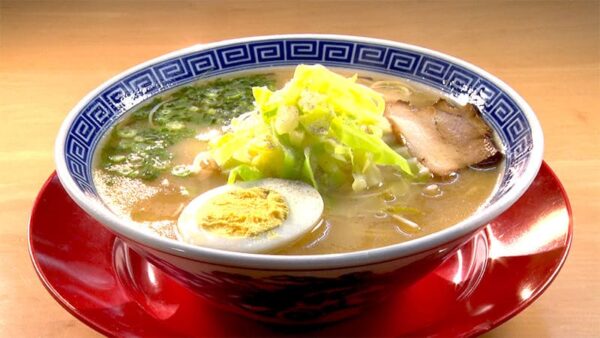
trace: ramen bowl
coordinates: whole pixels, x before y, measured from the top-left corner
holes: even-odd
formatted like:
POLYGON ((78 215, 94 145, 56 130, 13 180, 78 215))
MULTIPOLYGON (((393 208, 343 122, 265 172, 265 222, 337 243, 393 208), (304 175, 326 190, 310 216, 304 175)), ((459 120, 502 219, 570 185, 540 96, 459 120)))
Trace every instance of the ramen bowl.
POLYGON ((134 67, 109 80, 83 98, 67 116, 57 137, 55 155, 58 176, 66 191, 79 206, 116 235, 114 258, 115 271, 123 283, 130 283, 141 293, 158 292, 139 285, 153 285, 152 277, 140 263, 159 269, 222 309, 262 321, 283 324, 311 324, 335 321, 360 313, 367 306, 376 303, 398 289, 410 284, 437 266, 457 248, 510 206, 524 193, 535 177, 542 161, 543 138, 539 122, 528 104, 510 87, 489 73, 462 60, 424 48, 396 42, 362 37, 331 35, 279 35, 246 38, 194 46, 167 54, 134 67), (240 253, 195 246, 149 233, 111 211, 100 198, 92 178, 93 155, 102 138, 126 112, 151 97, 202 78, 214 77, 245 70, 315 63, 335 67, 401 77, 437 89, 475 104, 480 109, 484 119, 496 133, 505 158, 505 164, 498 183, 487 203, 465 220, 443 230, 406 242, 373 249, 343 253, 316 255, 277 255, 240 253))

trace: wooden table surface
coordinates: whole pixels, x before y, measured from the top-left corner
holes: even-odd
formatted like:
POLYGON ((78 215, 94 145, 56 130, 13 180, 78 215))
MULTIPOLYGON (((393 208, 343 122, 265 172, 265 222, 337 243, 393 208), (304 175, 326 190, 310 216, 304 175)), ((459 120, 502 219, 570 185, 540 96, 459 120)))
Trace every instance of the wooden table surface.
POLYGON ((546 137, 545 159, 556 172, 565 186, 573 206, 575 231, 573 247, 565 266, 551 287, 528 309, 490 333, 487 337, 579 337, 600 336, 600 266, 596 258, 600 247, 600 225, 596 214, 600 209, 600 1, 530 2, 434 2, 250 1, 16 1, 0 0, 0 118, 0 282, 0 336, 15 337, 93 337, 99 335, 71 316, 52 299, 36 277, 28 256, 26 232, 32 203, 41 185, 54 169, 52 153, 55 135, 64 116, 86 93, 117 73, 148 59, 186 46, 229 38, 278 33, 339 33, 383 38, 420 45, 462 58, 493 73, 513 87, 529 102, 540 118, 546 137))

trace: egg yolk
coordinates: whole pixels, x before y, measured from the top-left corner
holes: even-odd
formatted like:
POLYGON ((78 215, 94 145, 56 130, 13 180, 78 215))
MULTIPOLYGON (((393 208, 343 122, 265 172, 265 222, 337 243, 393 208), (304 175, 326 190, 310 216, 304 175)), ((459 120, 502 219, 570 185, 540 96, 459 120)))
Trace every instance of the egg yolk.
POLYGON ((236 189, 214 197, 201 207, 197 214, 197 224, 206 230, 220 236, 237 237, 250 237, 273 229, 281 225, 287 218, 289 209, 284 197, 276 191, 259 187, 244 189, 236 189))

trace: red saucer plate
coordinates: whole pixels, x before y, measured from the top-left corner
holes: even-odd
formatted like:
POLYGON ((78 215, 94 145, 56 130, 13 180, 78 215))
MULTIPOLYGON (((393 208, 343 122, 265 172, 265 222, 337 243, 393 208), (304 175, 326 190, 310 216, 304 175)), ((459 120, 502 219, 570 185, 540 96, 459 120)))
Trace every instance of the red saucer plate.
POLYGON ((389 300, 357 317, 326 326, 293 328, 270 326, 219 311, 148 263, 142 265, 147 277, 143 294, 135 288, 136 282, 127 281, 115 269, 121 247, 114 235, 80 209, 69 197, 60 184, 56 174, 52 174, 39 193, 33 209, 29 227, 29 244, 32 261, 43 284, 54 298, 73 315, 100 333, 111 336, 404 336, 472 336, 486 332, 517 314, 534 301, 552 282, 566 259, 572 238, 572 214, 565 191, 551 169, 544 163, 531 187, 517 203, 486 227, 435 270, 409 287, 391 295, 389 300))

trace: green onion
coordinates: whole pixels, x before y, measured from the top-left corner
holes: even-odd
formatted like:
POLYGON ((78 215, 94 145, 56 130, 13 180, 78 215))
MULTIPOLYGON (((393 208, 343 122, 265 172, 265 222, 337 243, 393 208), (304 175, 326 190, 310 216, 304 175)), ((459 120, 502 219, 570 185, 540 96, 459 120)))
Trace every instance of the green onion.
POLYGON ((175 176, 182 177, 186 177, 190 175, 191 173, 189 166, 185 165, 177 165, 171 169, 171 174, 175 176))
POLYGON ((252 86, 262 86, 273 87, 274 79, 270 74, 257 74, 228 79, 220 79, 196 85, 182 87, 165 96, 156 98, 132 112, 128 117, 117 125, 109 135, 106 143, 100 151, 101 167, 114 175, 151 180, 157 178, 162 173, 175 170, 177 177, 190 175, 186 171, 172 166, 173 155, 169 148, 180 141, 194 136, 196 130, 200 127, 215 125, 219 126, 227 124, 233 118, 253 109, 252 86))

